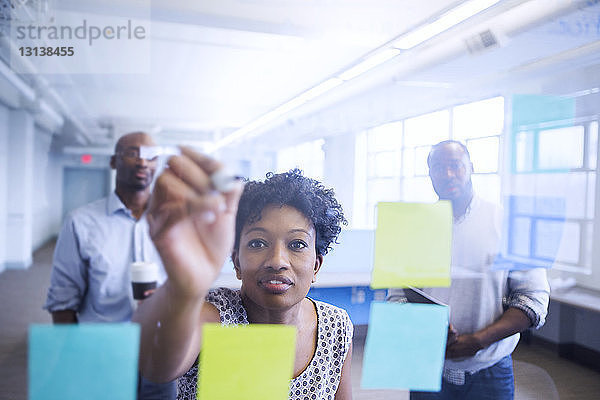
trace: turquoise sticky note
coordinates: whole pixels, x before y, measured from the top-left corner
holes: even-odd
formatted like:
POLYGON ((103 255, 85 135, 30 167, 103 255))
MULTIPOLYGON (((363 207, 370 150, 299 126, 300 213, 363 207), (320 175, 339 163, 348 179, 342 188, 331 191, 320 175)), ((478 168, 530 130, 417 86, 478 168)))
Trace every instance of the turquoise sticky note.
POLYGON ((136 396, 140 329, 139 325, 126 323, 124 324, 84 324, 62 325, 31 325, 29 332, 29 354, 28 358, 29 382, 29 400, 36 400, 97 400, 135 400, 136 396))
POLYGON ((441 391, 441 381, 447 336, 448 320, 448 308, 444 306, 425 304, 408 304, 374 302, 371 306, 370 319, 364 352, 361 386, 364 389, 405 389, 423 391, 441 391))

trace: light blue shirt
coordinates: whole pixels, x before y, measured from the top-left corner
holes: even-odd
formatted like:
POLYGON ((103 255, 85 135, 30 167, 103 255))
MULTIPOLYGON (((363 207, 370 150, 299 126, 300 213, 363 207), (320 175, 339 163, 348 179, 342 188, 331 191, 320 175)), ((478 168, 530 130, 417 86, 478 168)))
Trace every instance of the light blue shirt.
POLYGON ((130 276, 130 264, 135 261, 152 261, 159 265, 159 285, 166 281, 166 275, 159 256, 149 236, 147 222, 144 216, 137 221, 113 191, 108 197, 91 203, 75 210, 68 215, 59 235, 54 254, 51 282, 44 308, 51 312, 63 310, 76 310, 79 322, 121 322, 130 320, 136 303, 133 299, 130 276))

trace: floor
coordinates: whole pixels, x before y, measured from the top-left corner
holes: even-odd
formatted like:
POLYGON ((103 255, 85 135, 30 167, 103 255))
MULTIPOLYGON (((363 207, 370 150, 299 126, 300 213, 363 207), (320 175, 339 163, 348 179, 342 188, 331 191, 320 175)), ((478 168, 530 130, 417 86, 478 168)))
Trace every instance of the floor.
MULTIPOLYGON (((0 398, 7 400, 27 400, 27 334, 29 323, 50 323, 49 315, 41 307, 44 301, 49 280, 53 243, 49 243, 34 254, 34 265, 27 270, 23 271, 8 270, 0 274, 0 398)), ((520 344, 514 354, 514 363, 517 400, 595 400, 600 399, 600 373, 561 358, 553 352, 539 345, 520 344)), ((353 366, 352 374, 355 400, 377 400, 390 399, 399 400, 408 399, 408 392, 397 390, 360 390, 361 367, 364 344, 364 337, 357 336, 354 343, 353 366)))

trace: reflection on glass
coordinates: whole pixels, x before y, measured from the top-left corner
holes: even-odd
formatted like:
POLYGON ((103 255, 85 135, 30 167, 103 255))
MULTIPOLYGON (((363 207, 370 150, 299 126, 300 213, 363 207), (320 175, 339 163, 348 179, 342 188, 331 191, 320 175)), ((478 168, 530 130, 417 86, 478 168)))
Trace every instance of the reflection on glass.
POLYGON ((296 167, 300 168, 304 171, 304 175, 321 181, 323 178, 323 170, 325 155, 323 148, 324 142, 324 138, 285 148, 277 152, 277 172, 284 172, 296 167))
POLYGON ((497 135, 501 134, 503 130, 504 120, 504 97, 495 97, 488 99, 462 105, 453 108, 453 139, 464 141, 469 138, 497 135))
POLYGON ((401 161, 396 152, 383 152, 375 154, 375 175, 379 177, 391 176, 395 176, 399 174, 400 169, 401 161))
POLYGON ((499 137, 487 137, 485 138, 468 140, 467 144, 473 165, 475 173, 488 173, 497 172, 498 168, 499 141, 499 137))
POLYGON ((579 168, 583 167, 584 143, 584 126, 569 127, 554 129, 540 131, 538 139, 538 153, 537 153, 539 168, 545 169, 579 168))
POLYGON ((369 152, 388 151, 399 149, 401 145, 402 133, 402 121, 399 122, 389 123, 371 129, 368 133, 368 146, 369 152))
POLYGON ((512 219, 512 224, 510 228, 511 235, 509 239, 510 253, 520 256, 529 257, 530 253, 529 245, 530 241, 531 221, 529 218, 521 218, 517 217, 517 218, 512 219))
POLYGON ((589 138, 587 152, 588 150, 588 163, 587 167, 591 169, 595 169, 597 164, 598 135, 598 121, 593 121, 588 125, 589 138))
POLYGON ((427 158, 431 148, 431 146, 421 146, 415 148, 414 152, 415 162, 415 170, 414 172, 416 176, 427 176, 428 174, 427 158))
MULTIPOLYGON (((536 224, 536 236, 534 252, 536 258, 542 258, 550 260, 556 260, 559 247, 560 247, 563 236, 563 232, 565 229, 565 221, 542 220, 538 220, 536 224)), ((577 232, 576 236, 571 238, 571 245, 575 243, 577 247, 577 251, 573 255, 573 251, 567 251, 567 253, 571 253, 569 258, 578 261, 579 236, 579 232, 577 232)), ((570 234, 574 233, 572 228, 570 234)))
POLYGON ((404 143, 405 146, 410 146, 429 145, 434 144, 449 138, 449 110, 443 110, 411 118, 406 120, 404 127, 405 138, 404 143))
POLYGON ((415 174, 415 157, 413 148, 405 148, 402 153, 403 155, 403 177, 413 177, 415 174))
POLYGON ((515 138, 515 152, 514 156, 515 164, 514 163, 516 172, 524 172, 533 170, 533 132, 519 132, 515 138))

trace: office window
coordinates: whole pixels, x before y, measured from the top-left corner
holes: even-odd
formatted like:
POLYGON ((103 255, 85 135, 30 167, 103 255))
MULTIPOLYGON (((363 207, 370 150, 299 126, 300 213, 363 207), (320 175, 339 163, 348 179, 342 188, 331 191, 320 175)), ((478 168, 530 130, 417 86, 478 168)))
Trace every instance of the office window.
POLYGON ((591 273, 592 244, 598 137, 598 121, 593 117, 576 119, 569 127, 563 120, 553 122, 545 121, 541 123, 518 127, 513 137, 513 174, 511 178, 511 195, 508 212, 509 231, 507 251, 509 256, 522 256, 524 265, 542 265, 565 271, 591 273))
POLYGON ((324 154, 323 148, 324 142, 324 138, 285 148, 277 152, 277 172, 285 172, 294 168, 300 168, 304 173, 304 175, 315 179, 321 181, 323 180, 324 154))
POLYGON ((365 228, 373 228, 375 224, 374 213, 376 202, 384 201, 432 202, 437 200, 428 175, 427 158, 432 145, 444 140, 453 138, 461 141, 468 146, 475 169, 472 179, 480 196, 497 201, 500 201, 499 153, 500 141, 504 120, 504 98, 496 97, 418 116, 404 120, 379 126, 357 135, 356 148, 356 159, 364 168, 358 167, 355 176, 355 203, 358 227, 365 228))
POLYGON ((453 139, 463 141, 467 140, 474 137, 495 136, 499 136, 503 132, 504 118, 504 97, 493 98, 457 106, 453 108, 453 139))
POLYGON ((366 132, 366 142, 367 164, 365 217, 364 221, 367 226, 372 226, 374 220, 375 206, 379 201, 394 201, 399 199, 400 178, 402 161, 401 144, 403 130, 403 126, 401 122, 395 122, 382 125, 371 129, 366 132))

